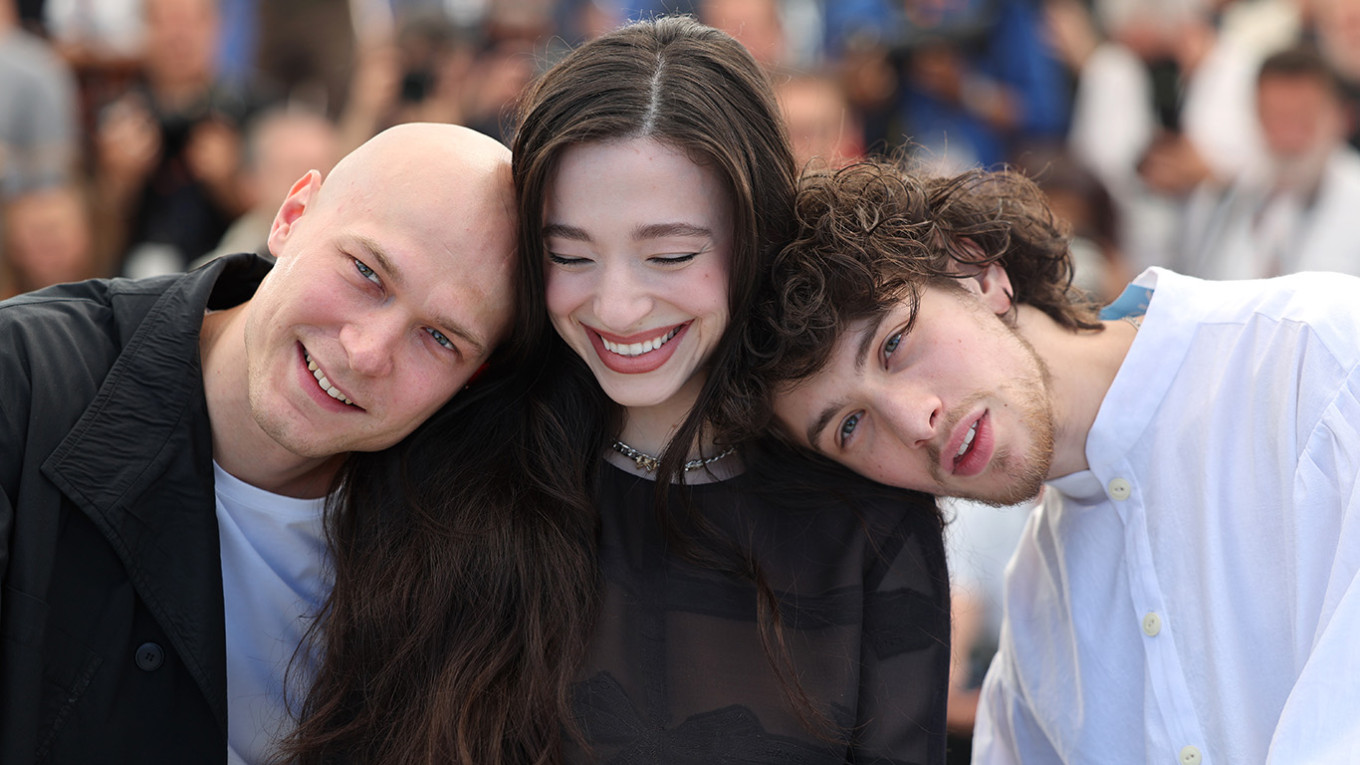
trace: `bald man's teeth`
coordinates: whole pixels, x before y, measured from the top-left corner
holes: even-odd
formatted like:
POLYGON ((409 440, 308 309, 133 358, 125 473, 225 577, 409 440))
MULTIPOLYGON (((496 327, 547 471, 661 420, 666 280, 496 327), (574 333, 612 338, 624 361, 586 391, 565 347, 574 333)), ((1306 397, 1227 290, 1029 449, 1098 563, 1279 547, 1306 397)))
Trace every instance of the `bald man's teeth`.
POLYGON ((308 354, 304 353, 308 368, 312 373, 321 389, 331 397, 344 403, 351 406, 355 406, 355 404, 336 388, 332 385, 328 379, 308 354))
POLYGON ((619 355, 631 357, 638 356, 658 349, 675 336, 679 330, 678 326, 662 336, 641 343, 623 344, 615 343, 600 336, 606 350, 619 355))

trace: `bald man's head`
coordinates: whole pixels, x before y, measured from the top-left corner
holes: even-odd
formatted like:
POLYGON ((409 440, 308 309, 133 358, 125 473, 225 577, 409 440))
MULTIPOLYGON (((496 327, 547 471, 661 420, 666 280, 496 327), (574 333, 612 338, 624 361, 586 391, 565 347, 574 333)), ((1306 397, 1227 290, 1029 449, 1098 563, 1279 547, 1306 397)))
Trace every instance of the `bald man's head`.
POLYGON ((313 170, 295 183, 273 221, 268 246, 279 261, 249 303, 245 337, 251 410, 260 427, 295 453, 320 456, 390 447, 451 398, 508 333, 514 317, 515 223, 508 148, 470 129, 444 124, 403 124, 384 131, 341 160, 324 180, 313 170))

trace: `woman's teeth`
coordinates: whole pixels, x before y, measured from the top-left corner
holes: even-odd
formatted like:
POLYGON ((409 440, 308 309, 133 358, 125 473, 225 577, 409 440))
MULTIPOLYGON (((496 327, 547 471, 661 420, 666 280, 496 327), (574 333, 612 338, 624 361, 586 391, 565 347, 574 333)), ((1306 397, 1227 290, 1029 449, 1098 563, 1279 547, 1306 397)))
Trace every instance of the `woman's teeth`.
POLYGON ((607 351, 624 356, 636 356, 656 350, 673 338, 680 328, 676 327, 665 334, 656 338, 641 343, 623 344, 615 343, 601 336, 601 340, 607 351))
POLYGON ((356 406, 346 396, 333 386, 314 361, 312 361, 309 355, 304 352, 304 356, 306 360, 308 369, 311 371, 321 389, 331 397, 351 406, 356 406))
POLYGON ((978 424, 976 420, 966 434, 963 442, 956 455, 956 459, 962 457, 968 450, 975 437, 978 424))

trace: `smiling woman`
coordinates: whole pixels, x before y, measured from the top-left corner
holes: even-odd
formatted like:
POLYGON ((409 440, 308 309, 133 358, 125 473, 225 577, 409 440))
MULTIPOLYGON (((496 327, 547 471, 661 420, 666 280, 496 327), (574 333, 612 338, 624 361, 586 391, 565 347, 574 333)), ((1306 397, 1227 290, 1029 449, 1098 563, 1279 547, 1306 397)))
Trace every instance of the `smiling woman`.
MULTIPOLYGON (((325 615, 324 670, 309 694, 290 758, 307 763, 709 762, 834 763, 857 761, 943 762, 949 648, 948 590, 939 514, 930 496, 879 487, 833 465, 812 462, 752 433, 718 432, 713 424, 742 398, 731 382, 745 362, 739 338, 773 252, 791 224, 795 169, 769 83, 748 53, 733 38, 684 17, 630 25, 583 45, 546 73, 525 95, 511 165, 520 210, 518 323, 486 374, 392 452, 355 458, 345 476, 344 510, 331 527, 338 583, 325 615)), ((353 253, 384 283, 392 279, 374 260, 353 253)))
POLYGON ((603 459, 587 478, 599 523, 597 560, 603 579, 602 599, 570 699, 577 732, 564 753, 570 761, 706 761, 829 763, 866 760, 942 762, 948 655, 947 588, 938 514, 930 497, 880 488, 830 465, 812 462, 752 433, 715 428, 744 398, 731 384, 744 361, 740 339, 754 296, 791 221, 794 166, 768 82, 747 52, 728 36, 687 19, 668 18, 629 26, 584 45, 543 76, 525 98, 513 153, 526 289, 541 289, 548 320, 558 337, 552 386, 595 402, 604 440, 571 442, 603 459))

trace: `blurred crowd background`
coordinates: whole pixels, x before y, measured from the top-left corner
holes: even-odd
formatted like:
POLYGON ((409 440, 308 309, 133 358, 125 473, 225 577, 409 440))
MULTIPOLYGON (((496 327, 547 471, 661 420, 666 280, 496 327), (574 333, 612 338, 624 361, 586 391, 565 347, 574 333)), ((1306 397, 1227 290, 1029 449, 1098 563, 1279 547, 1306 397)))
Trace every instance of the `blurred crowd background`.
MULTIPOLYGON (((900 152, 924 172, 1012 166, 1036 178, 1071 228, 1079 284, 1107 301, 1137 272, 1153 264, 1213 278, 1246 278, 1306 269, 1360 270, 1360 0, 286 0, 0 0, 0 297, 83 277, 174 272, 225 252, 264 251, 269 222, 292 183, 311 167, 325 171, 343 154, 386 126, 409 120, 455 121, 507 140, 520 89, 575 44, 632 19, 663 12, 688 12, 740 39, 773 76, 801 164, 836 167, 868 152, 900 152)), ((1023 515, 986 509, 977 532, 959 524, 953 561, 960 589, 957 692, 951 711, 965 757, 971 696, 995 641, 997 582, 1023 515)))
POLYGON ((921 170, 949 172, 975 165, 1018 168, 1038 179, 1073 230, 1080 284, 1107 299, 1136 272, 1152 264, 1216 278, 1250 277, 1303 269, 1360 270, 1360 216, 1350 210, 1360 198, 1360 0, 288 0, 0 0, 0 295, 85 276, 142 275, 183 269, 218 252, 261 249, 273 208, 305 168, 322 169, 381 128, 405 120, 451 120, 505 138, 518 92, 539 72, 579 42, 628 20, 660 12, 686 12, 741 39, 774 77, 801 163, 841 164, 867 152, 905 152, 921 170))

